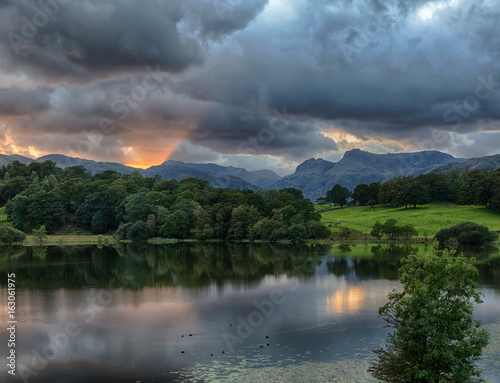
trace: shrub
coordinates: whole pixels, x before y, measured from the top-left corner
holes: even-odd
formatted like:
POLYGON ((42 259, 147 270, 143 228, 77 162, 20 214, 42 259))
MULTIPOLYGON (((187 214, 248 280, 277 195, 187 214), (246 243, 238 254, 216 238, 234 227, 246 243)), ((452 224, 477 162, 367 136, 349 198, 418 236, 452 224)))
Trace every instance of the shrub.
POLYGON ((0 243, 11 244, 9 243, 22 242, 26 237, 26 235, 21 231, 6 225, 1 225, 0 228, 0 243))
POLYGON ((324 225, 323 223, 315 221, 309 223, 307 237, 310 238, 328 238, 331 236, 331 232, 329 228, 324 225))
POLYGON ((142 221, 137 221, 128 229, 127 236, 128 239, 135 242, 146 241, 150 236, 150 229, 148 225, 144 222, 142 221))
POLYGON ((120 226, 119 227, 114 235, 115 238, 119 240, 123 240, 127 239, 127 235, 130 228, 133 224, 134 223, 125 223, 127 224, 123 224, 120 226))
POLYGON ((448 228, 441 229, 434 238, 442 244, 448 240, 455 239, 462 245, 473 245, 477 246, 494 241, 498 238, 498 233, 492 232, 485 226, 472 222, 463 222, 448 228))

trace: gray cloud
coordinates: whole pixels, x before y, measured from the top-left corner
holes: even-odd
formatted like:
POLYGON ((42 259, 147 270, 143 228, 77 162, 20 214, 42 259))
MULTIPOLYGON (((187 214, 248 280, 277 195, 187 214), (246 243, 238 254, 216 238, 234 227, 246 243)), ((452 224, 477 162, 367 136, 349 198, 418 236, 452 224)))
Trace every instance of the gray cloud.
POLYGON ((15 87, 11 87, 9 88, 0 88, 0 115, 8 116, 11 115, 17 116, 21 115, 34 114, 48 110, 50 106, 50 101, 52 90, 46 87, 40 87, 34 90, 28 90, 15 87))
MULTIPOLYGON (((113 132, 105 135, 108 154, 101 147, 103 155, 116 156, 124 146, 133 146, 134 140, 155 145, 161 138, 183 139, 192 144, 193 158, 213 158, 213 153, 225 156, 248 154, 279 157, 293 161, 324 155, 333 158, 356 143, 345 141, 336 143, 321 132, 340 130, 354 135, 364 147, 379 151, 432 148, 464 155, 471 152, 469 135, 498 130, 500 118, 500 35, 496 32, 500 5, 494 2, 463 0, 426 1, 380 0, 329 1, 325 0, 280 2, 260 0, 152 1, 142 3, 123 0, 59 2, 46 23, 36 17, 40 7, 29 1, 0 1, 1 70, 16 79, 26 77, 34 86, 25 86, 21 80, 0 92, 0 112, 27 146, 30 135, 45 133, 64 148, 64 142, 74 145, 84 132, 98 128, 101 119, 110 119, 115 125, 113 132), (130 103, 133 92, 143 82, 147 66, 160 69, 158 87, 148 93, 137 103, 130 103), (35 21, 39 26, 36 33, 13 47, 8 37, 9 31, 21 37, 35 21), (276 112, 286 110, 283 129, 271 130, 276 112), (426 17, 418 16, 427 5, 426 17)), ((487 135, 500 148, 498 135, 487 135)), ((187 151, 176 153, 185 159, 187 151)))

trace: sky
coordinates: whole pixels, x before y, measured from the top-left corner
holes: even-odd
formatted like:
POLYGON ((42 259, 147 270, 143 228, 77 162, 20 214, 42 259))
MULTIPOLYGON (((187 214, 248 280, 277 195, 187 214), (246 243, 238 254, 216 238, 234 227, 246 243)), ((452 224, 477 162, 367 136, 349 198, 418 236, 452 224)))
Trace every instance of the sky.
POLYGON ((269 168, 282 175, 291 173, 300 162, 313 157, 337 162, 347 150, 357 148, 375 153, 387 153, 438 150, 461 158, 500 154, 500 2, 493 0, 386 0, 98 0, 0 0, 0 153, 35 157, 55 153, 100 161, 114 161, 141 168, 159 164, 168 159, 190 162, 211 162, 253 169, 269 168))

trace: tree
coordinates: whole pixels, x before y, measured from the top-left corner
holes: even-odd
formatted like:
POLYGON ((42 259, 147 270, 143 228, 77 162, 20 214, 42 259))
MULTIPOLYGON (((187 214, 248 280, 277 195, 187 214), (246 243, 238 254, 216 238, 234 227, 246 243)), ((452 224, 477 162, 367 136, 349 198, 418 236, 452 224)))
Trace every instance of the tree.
POLYGON ((128 230, 127 235, 127 239, 132 240, 130 241, 137 242, 146 241, 150 236, 150 229, 148 225, 144 222, 142 221, 138 221, 134 223, 133 223, 128 230))
POLYGON ((40 245, 47 237, 47 233, 45 225, 42 225, 38 228, 40 229, 34 229, 32 230, 32 234, 39 243, 40 245))
POLYGON ((365 206, 369 203, 368 202, 372 197, 370 194, 370 190, 368 185, 366 184, 358 184, 354 189, 352 196, 353 202, 358 205, 365 206))
POLYGON ((350 237, 352 233, 350 229, 348 228, 342 228, 340 233, 339 236, 341 240, 346 240, 350 237))
POLYGON ((382 235, 382 231, 383 225, 378 221, 377 220, 372 229, 370 233, 373 237, 375 237, 380 240, 380 239, 382 235))
POLYGON ((397 220, 391 218, 391 219, 386 220, 384 224, 381 229, 381 232, 386 235, 388 239, 393 240, 397 239, 400 235, 400 228, 397 224, 397 220))
POLYGON ((340 207, 343 207, 347 202, 351 195, 351 192, 347 188, 342 186, 339 184, 335 184, 326 194, 326 201, 335 205, 340 205, 340 207))
POLYGON ((66 209, 63 196, 55 191, 47 192, 41 191, 30 197, 30 201, 28 209, 28 214, 30 221, 32 227, 38 227, 42 225, 46 228, 49 233, 52 233, 63 225, 66 221, 66 209))
POLYGON ((379 194, 378 199, 379 203, 384 204, 391 204, 395 202, 400 194, 400 186, 396 180, 392 179, 385 182, 380 186, 379 194))
POLYGON ((262 218, 260 214, 256 208, 252 206, 244 205, 240 205, 232 210, 231 217, 230 225, 228 233, 228 238, 238 240, 248 238, 251 230, 258 221, 262 218))
POLYGON ((400 236, 405 240, 409 240, 413 237, 415 237, 418 235, 418 231, 416 230, 414 226, 410 225, 405 225, 400 227, 400 236))
POLYGON ((404 289, 400 292, 395 290, 388 295, 389 302, 378 310, 383 319, 396 331, 388 335, 387 345, 374 351, 377 358, 370 366, 368 371, 377 379, 387 382, 409 382, 416 383, 439 382, 467 382, 480 374, 475 365, 488 341, 488 334, 480 322, 473 318, 473 303, 482 303, 481 294, 476 291, 478 285, 475 279, 479 271, 473 265, 475 258, 468 259, 462 255, 458 256, 446 250, 442 251, 432 250, 426 257, 422 264, 414 254, 407 257, 399 271, 399 279, 404 289))
POLYGON ((12 220, 12 226, 19 230, 23 230, 25 225, 25 221, 27 216, 29 200, 28 197, 21 194, 17 194, 11 201, 11 211, 9 215, 12 220))
POLYGON ((417 204, 421 205, 430 202, 430 195, 429 188, 421 182, 413 179, 409 179, 404 185, 403 189, 398 198, 401 204, 407 208, 408 205, 412 205, 415 209, 417 204))
POLYGON ((331 236, 331 232, 329 228, 324 225, 323 223, 317 221, 313 221, 309 223, 308 228, 308 233, 307 237, 310 238, 328 238, 331 236))

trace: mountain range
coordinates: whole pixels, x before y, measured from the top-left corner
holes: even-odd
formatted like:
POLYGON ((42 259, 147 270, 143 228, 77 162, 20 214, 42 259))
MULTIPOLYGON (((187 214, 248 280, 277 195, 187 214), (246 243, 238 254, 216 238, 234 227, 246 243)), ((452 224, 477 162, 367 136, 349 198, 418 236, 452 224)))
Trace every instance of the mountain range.
POLYGON ((35 160, 19 155, 0 155, 0 167, 17 160, 27 165, 33 161, 42 162, 48 160, 54 161, 62 168, 81 165, 93 174, 108 170, 113 170, 123 174, 129 174, 135 170, 146 176, 160 175, 164 179, 175 179, 179 180, 190 177, 200 178, 209 181, 213 186, 240 189, 260 190, 272 188, 279 189, 290 187, 302 190, 305 196, 313 201, 322 196, 333 186, 338 183, 352 190, 360 183, 382 182, 400 176, 410 175, 415 176, 431 172, 448 172, 454 170, 461 172, 476 169, 483 170, 500 168, 500 155, 481 157, 468 159, 455 157, 438 151, 424 151, 412 153, 375 154, 356 149, 346 152, 340 161, 334 162, 312 158, 301 163, 292 174, 282 177, 268 169, 251 171, 241 168, 210 163, 186 163, 179 161, 168 160, 160 165, 144 169, 139 169, 113 162, 100 162, 70 157, 59 154, 46 155, 35 160))

